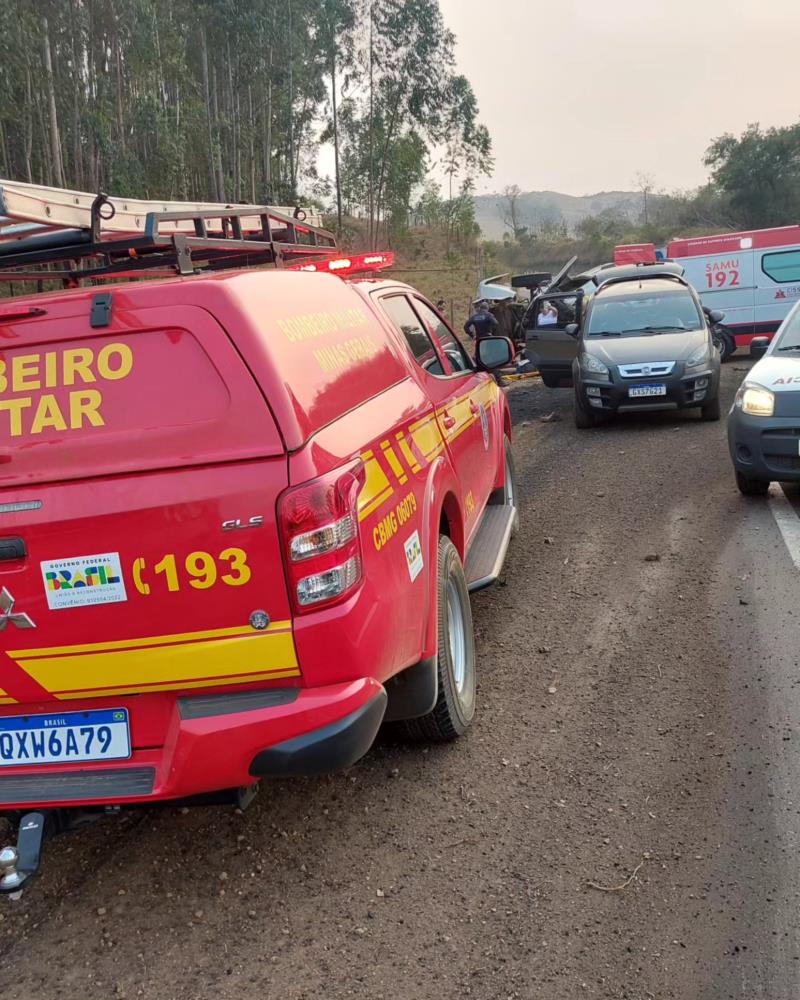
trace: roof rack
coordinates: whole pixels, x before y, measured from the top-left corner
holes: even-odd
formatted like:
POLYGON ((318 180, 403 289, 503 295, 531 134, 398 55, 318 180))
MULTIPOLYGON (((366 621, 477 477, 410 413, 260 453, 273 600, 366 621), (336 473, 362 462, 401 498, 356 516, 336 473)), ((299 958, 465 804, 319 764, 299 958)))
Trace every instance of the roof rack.
POLYGON ((0 282, 59 280, 71 287, 85 280, 156 277, 265 265, 279 267, 331 258, 339 252, 333 234, 310 221, 306 210, 250 205, 139 201, 0 180, 0 282))
POLYGON ((592 281, 598 287, 631 280, 654 279, 673 279, 685 282, 683 265, 663 260, 662 262, 616 265, 601 268, 592 275, 592 281))

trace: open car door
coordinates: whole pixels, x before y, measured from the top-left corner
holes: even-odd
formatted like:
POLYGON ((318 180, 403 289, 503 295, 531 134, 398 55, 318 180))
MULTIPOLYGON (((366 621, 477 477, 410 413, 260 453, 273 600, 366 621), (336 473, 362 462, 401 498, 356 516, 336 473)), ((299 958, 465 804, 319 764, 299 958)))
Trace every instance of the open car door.
POLYGON ((567 292, 547 292, 533 300, 522 321, 522 331, 525 337, 525 355, 539 371, 545 384, 552 388, 572 384, 572 364, 577 352, 577 337, 566 332, 567 325, 575 324, 580 325, 582 315, 583 291, 579 289, 567 292))

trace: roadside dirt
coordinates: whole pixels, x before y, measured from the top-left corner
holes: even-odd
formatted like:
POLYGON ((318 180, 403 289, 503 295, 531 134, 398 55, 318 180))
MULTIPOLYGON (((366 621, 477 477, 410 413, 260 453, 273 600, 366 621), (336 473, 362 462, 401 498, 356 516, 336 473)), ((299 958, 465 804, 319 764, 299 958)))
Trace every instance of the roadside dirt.
MULTIPOLYGON (((726 680, 730 654, 719 631, 746 626, 747 607, 736 602, 712 605, 711 566, 742 515, 727 457, 723 424, 701 424, 696 417, 655 416, 584 433, 572 427, 569 394, 522 382, 511 391, 522 520, 503 584, 473 599, 480 663, 479 718, 460 743, 424 752, 385 740, 346 775, 267 786, 246 815, 216 809, 146 811, 99 823, 50 844, 41 878, 20 903, 0 906, 0 989, 6 999, 112 997, 312 1000, 351 997, 375 1000, 482 1000, 602 998, 606 1000, 720 1000, 737 994, 712 989, 716 967, 735 960, 736 934, 717 919, 724 902, 710 893, 714 862, 727 820, 726 680)), ((733 363, 724 368, 724 402, 728 405, 742 374, 733 363)))

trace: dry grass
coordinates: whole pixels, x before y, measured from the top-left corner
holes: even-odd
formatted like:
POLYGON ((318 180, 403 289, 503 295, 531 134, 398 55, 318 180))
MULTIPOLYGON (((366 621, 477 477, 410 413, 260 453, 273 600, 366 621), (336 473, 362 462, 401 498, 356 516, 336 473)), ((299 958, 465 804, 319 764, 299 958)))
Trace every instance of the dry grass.
MULTIPOLYGON (((385 273, 415 287, 435 304, 442 298, 446 305, 446 314, 458 328, 462 325, 470 313, 478 282, 483 275, 480 250, 476 242, 466 246, 448 244, 446 234, 440 230, 424 228, 414 228, 393 241, 390 247, 396 254, 396 266, 385 273)), ((346 249, 354 251, 366 249, 364 223, 360 220, 347 220, 341 242, 346 249)))

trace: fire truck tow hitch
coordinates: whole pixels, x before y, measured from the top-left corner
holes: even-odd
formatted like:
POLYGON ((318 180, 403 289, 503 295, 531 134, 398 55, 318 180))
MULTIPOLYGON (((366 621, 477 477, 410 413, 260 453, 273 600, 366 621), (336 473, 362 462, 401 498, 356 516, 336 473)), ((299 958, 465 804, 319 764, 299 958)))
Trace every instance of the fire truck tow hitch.
POLYGON ((18 899, 25 884, 39 870, 47 813, 46 811, 35 811, 23 815, 20 821, 16 846, 7 846, 0 849, 0 894, 6 894, 18 899))

